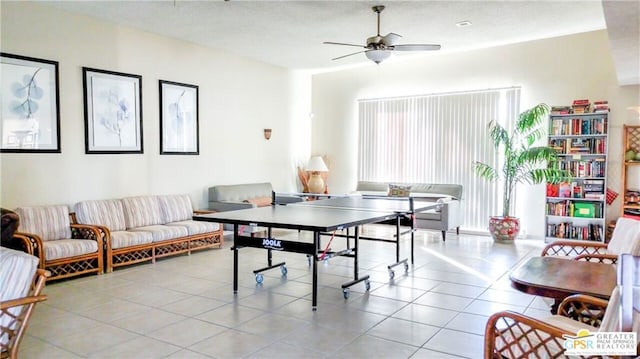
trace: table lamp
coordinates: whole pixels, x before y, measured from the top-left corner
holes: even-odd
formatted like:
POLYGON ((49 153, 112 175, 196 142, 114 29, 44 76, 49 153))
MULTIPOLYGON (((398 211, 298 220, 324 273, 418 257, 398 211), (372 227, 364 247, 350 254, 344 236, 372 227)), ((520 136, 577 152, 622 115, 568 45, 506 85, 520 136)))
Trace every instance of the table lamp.
POLYGON ((308 184, 308 186, 310 193, 324 193, 325 186, 324 181, 319 172, 327 172, 329 171, 321 156, 313 156, 309 161, 306 170, 312 173, 311 174, 308 184))

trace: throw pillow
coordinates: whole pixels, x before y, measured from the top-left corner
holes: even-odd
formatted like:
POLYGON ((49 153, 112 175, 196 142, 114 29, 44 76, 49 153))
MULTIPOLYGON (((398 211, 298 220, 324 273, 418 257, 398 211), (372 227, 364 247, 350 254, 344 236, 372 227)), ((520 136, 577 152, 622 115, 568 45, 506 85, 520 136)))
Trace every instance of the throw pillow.
POLYGON ((410 185, 389 184, 388 195, 388 196, 395 197, 409 197, 411 188, 411 185, 410 185))
POLYGON ((272 198, 270 197, 255 197, 257 198, 253 198, 245 200, 242 202, 255 204, 258 207, 263 207, 268 206, 272 204, 272 198))

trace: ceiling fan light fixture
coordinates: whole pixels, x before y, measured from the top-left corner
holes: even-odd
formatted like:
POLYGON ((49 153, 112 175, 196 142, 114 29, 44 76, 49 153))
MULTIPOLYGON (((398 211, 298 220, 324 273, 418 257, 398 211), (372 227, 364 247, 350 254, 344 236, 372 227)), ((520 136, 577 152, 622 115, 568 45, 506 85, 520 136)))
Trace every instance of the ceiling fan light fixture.
POLYGON ((367 50, 369 51, 365 51, 365 53, 366 57, 377 64, 378 64, 383 61, 390 57, 391 53, 389 51, 381 50, 367 50))

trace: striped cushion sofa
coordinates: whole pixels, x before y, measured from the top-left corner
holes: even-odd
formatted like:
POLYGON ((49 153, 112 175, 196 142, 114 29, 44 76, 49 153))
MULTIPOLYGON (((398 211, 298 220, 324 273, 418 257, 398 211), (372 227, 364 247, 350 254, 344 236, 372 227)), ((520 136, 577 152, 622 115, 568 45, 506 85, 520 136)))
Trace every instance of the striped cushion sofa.
POLYGON ((49 270, 51 274, 50 279, 60 279, 90 273, 103 274, 103 246, 102 235, 99 230, 95 227, 71 223, 69 209, 67 205, 47 205, 45 206, 21 207, 15 210, 19 220, 18 230, 11 239, 3 238, 3 242, 7 240, 6 246, 22 250, 37 257, 39 261, 39 268, 49 270))
POLYGON ((223 244, 223 233, 222 226, 216 223, 193 221, 192 217, 194 212, 189 195, 149 195, 115 199, 82 201, 75 205, 75 222, 95 226, 103 232, 106 264, 106 271, 110 272, 117 267, 145 261, 153 261, 157 258, 183 253, 190 253, 195 250, 207 248, 220 248, 223 244))

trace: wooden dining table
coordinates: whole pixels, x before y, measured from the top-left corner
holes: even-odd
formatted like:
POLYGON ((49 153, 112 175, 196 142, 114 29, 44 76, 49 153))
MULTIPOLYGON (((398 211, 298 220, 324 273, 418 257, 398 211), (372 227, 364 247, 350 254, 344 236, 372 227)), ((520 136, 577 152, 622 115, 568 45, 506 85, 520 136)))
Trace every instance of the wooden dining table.
POLYGON ((551 307, 551 313, 556 314, 559 305, 564 298, 574 294, 585 294, 608 300, 616 284, 616 271, 614 265, 575 260, 557 257, 547 256, 544 257, 533 257, 528 259, 511 272, 510 279, 514 288, 520 291, 530 294, 554 299, 554 303, 551 307))

